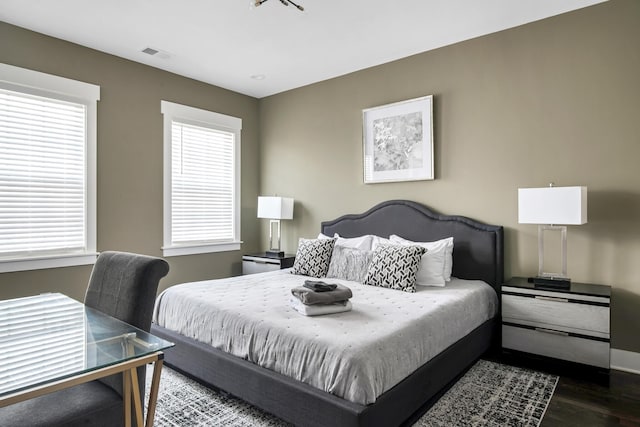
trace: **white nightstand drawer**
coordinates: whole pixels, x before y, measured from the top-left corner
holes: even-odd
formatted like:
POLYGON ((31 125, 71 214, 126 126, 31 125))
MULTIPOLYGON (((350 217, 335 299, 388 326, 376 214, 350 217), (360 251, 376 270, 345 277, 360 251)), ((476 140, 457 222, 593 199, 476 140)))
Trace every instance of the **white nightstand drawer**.
POLYGON ((243 275, 250 274, 261 273, 271 271, 275 271, 281 269, 280 262, 269 262, 258 260, 252 260, 248 261, 243 259, 242 271, 243 269, 243 275))
POLYGON ((292 255, 286 255, 282 257, 273 257, 266 254, 252 254, 242 256, 243 262, 242 266, 243 268, 243 275, 268 272, 288 268, 293 266, 296 257, 292 255))
POLYGON ((561 294, 552 297, 543 295, 522 296, 502 294, 502 313, 503 321, 526 324, 532 326, 540 326, 583 334, 604 337, 608 337, 610 332, 609 307, 604 305, 595 305, 604 303, 585 301, 576 301, 565 297, 561 294))
POLYGON ((502 346, 505 348, 586 364, 609 369, 609 342, 595 340, 568 335, 551 330, 536 329, 529 329, 507 325, 502 325, 502 346))

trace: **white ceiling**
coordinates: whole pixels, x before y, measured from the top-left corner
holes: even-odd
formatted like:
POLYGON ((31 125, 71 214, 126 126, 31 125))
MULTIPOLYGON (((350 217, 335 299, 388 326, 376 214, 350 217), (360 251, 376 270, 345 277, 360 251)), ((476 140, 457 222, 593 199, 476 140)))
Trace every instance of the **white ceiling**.
POLYGON ((292 6, 286 7, 277 0, 270 0, 258 8, 251 8, 248 0, 0 0, 0 20, 22 27, 258 98, 270 95, 440 47, 602 2, 601 0, 298 0, 306 12, 300 12, 292 6), (147 46, 169 53, 169 58, 152 57, 141 52, 147 46), (262 80, 252 79, 256 75, 264 75, 262 80))

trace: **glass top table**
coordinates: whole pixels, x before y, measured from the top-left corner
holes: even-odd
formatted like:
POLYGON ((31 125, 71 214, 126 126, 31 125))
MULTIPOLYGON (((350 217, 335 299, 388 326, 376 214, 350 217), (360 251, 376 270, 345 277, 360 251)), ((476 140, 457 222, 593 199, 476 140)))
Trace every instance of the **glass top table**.
POLYGON ((35 296, 0 301, 0 401, 7 396, 69 378, 89 374, 124 362, 142 359, 150 355, 158 354, 175 344, 155 336, 58 293, 49 293, 35 296))

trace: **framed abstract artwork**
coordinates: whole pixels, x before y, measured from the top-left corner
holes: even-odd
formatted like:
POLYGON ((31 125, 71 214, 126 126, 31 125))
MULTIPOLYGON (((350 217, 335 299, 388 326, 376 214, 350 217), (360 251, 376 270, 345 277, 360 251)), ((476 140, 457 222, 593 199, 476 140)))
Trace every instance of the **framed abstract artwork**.
POLYGON ((363 110, 364 173, 364 183, 372 183, 424 180, 434 180, 433 137, 433 95, 422 97, 363 110))

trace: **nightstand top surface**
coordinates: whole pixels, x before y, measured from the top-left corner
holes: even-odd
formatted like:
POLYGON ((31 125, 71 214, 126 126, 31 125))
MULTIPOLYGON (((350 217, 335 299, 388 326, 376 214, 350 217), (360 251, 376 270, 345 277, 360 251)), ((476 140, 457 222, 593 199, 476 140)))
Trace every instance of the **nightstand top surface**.
POLYGON ((244 254, 243 257, 250 257, 263 258, 276 259, 280 259, 295 258, 295 254, 285 254, 284 257, 276 257, 267 255, 264 251, 260 253, 244 254))
POLYGON ((542 290, 551 292, 570 293, 585 295, 605 297, 610 297, 611 293, 611 287, 606 285, 595 284, 575 282, 571 282, 570 287, 565 289, 561 288, 556 288, 548 286, 538 285, 529 282, 527 278, 523 277, 513 277, 501 286, 506 286, 534 290, 542 290))

